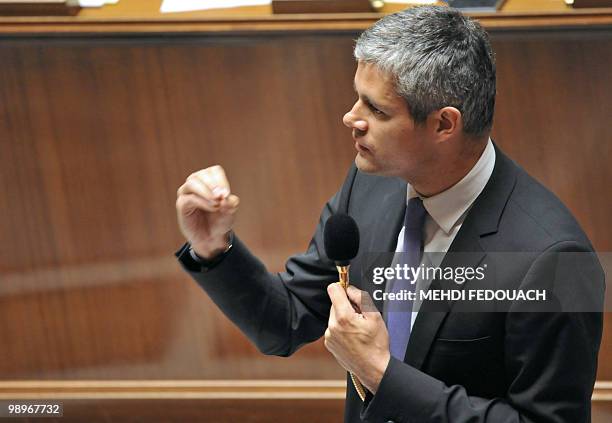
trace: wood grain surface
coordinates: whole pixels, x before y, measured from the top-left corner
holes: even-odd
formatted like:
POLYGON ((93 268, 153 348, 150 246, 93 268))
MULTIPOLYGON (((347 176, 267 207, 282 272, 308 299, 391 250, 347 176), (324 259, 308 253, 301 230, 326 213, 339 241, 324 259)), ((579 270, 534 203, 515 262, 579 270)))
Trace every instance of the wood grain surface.
MULTIPOLYGON (((341 421, 346 384, 342 381, 287 381, 269 380, 245 381, 131 381, 45 382, 41 381, 23 382, 5 382, 0 385, 0 401, 11 402, 33 400, 39 403, 61 403, 63 407, 63 417, 45 421, 70 422, 101 422, 116 421, 125 422, 151 420, 158 422, 232 422, 236 421, 259 422, 268 422, 280 419, 293 422, 322 422, 341 421)), ((592 423, 606 423, 612 415, 612 402, 597 397, 611 396, 609 386, 596 386, 592 409, 592 423)), ((29 421, 15 418, 9 421, 29 421)))

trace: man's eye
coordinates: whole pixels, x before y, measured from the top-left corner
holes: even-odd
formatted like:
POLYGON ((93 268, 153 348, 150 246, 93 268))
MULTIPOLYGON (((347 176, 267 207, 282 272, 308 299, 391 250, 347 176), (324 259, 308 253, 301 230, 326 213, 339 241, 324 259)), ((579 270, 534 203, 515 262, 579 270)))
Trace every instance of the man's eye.
POLYGON ((384 115, 384 112, 383 112, 372 105, 370 103, 369 107, 373 114, 381 116, 384 115))

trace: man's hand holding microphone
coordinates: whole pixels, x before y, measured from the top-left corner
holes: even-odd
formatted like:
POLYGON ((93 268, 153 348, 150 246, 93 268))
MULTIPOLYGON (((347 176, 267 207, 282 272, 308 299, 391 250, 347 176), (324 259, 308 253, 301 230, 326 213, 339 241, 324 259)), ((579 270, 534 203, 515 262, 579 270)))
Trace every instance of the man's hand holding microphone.
POLYGON ((183 185, 178 189, 176 205, 178 222, 181 232, 190 243, 194 252, 204 260, 210 260, 226 251, 229 246, 230 234, 233 227, 235 216, 239 203, 239 198, 231 192, 229 183, 222 167, 217 165, 193 173, 188 177, 183 185))

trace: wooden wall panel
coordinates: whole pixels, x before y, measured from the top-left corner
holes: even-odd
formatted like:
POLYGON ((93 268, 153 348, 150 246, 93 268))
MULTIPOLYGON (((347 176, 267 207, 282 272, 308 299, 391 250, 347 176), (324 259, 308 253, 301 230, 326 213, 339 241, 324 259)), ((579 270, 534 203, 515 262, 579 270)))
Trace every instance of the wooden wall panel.
MULTIPOLYGON (((0 385, 0 401, 5 404, 32 400, 43 404, 63 404, 63 416, 48 421, 89 422, 140 422, 144 421, 167 422, 267 422, 275 421, 308 422, 314 421, 327 422, 341 420, 346 386, 343 381, 280 381, 276 380, 254 381, 176 381, 132 381, 42 382, 6 382, 0 385)), ((25 418, 14 418, 9 421, 30 421, 25 418)))
POLYGON ((302 248, 311 235, 320 208, 341 181, 353 157, 350 135, 341 124, 341 117, 352 100, 350 38, 333 36, 321 44, 318 37, 250 40, 188 41, 158 45, 149 42, 33 43, 3 43, 2 52, 3 115, 5 119, 2 155, 11 166, 4 171, 3 196, 11 201, 11 211, 2 222, 1 233, 13 242, 0 245, 0 270, 14 271, 35 266, 73 265, 98 260, 165 254, 181 241, 175 223, 174 203, 176 190, 189 173, 215 163, 224 163, 235 192, 241 196, 243 205, 238 232, 255 246, 284 255, 288 252, 287 242, 302 248), (32 245, 39 246, 34 263, 26 250, 32 245), (304 197, 312 206, 304 206, 304 197))
POLYGON ((285 257, 306 247, 321 207, 340 183, 352 159, 352 141, 339 120, 352 98, 350 38, 342 37, 301 37, 288 39, 270 38, 256 39, 147 41, 6 42, 0 48, 2 97, 2 203, 10 205, 0 223, 1 318, 2 339, 17 339, 0 352, 1 378, 239 378, 243 377, 342 378, 345 374, 320 343, 305 348, 294 361, 261 356, 214 307, 206 297, 179 268, 171 254, 183 243, 177 228, 174 205, 176 189, 191 171, 222 162, 243 204, 238 220, 238 233, 276 269, 280 269, 285 257), (343 69, 348 72, 341 82, 333 76, 343 69))
MULTIPOLYGON (((319 342, 307 346, 290 359, 261 355, 217 309, 203 292, 179 274, 171 259, 158 258, 165 268, 150 262, 151 267, 165 272, 172 267, 174 275, 162 278, 150 275, 141 279, 127 278, 119 282, 106 281, 4 294, 0 298, 0 330, 5 346, 0 353, 0 373, 3 379, 45 379, 50 380, 95 379, 194 379, 291 378, 306 379, 315 377, 325 379, 343 379, 344 372, 319 342)), ((39 278, 36 283, 44 284, 39 278)))
MULTIPOLYGON (((106 423, 110 422, 133 423, 152 421, 159 423, 207 423, 211 422, 248 423, 267 423, 277 421, 283 421, 295 423, 322 423, 342 421, 344 413, 344 399, 323 400, 306 398, 286 400, 200 400, 188 399, 84 400, 73 400, 63 401, 63 417, 45 417, 44 421, 50 423, 106 423)), ((31 418, 9 418, 4 421, 15 423, 28 423, 40 420, 31 418)), ((605 423, 602 419, 593 423, 605 423)))
MULTIPOLYGON (((144 421, 154 421, 162 423, 205 422, 227 422, 268 423, 272 421, 289 421, 293 423, 325 423, 342 421, 344 412, 344 399, 328 400, 298 399, 294 400, 198 400, 186 399, 172 400, 157 399, 153 400, 76 400, 64 401, 64 418, 45 418, 45 422, 54 423, 79 423, 85 421, 92 423, 120 422, 125 423, 136 423, 144 421)), ((609 423, 612 418, 612 408, 609 404, 595 403, 592 410, 592 423, 609 423)), ((30 423, 33 419, 10 419, 11 422, 30 423)))
MULTIPOLYGON (((269 422, 278 420, 296 422, 328 422, 341 420, 346 386, 343 381, 277 381, 273 380, 249 381, 170 381, 106 381, 68 382, 56 381, 6 382, 0 385, 0 401, 12 403, 34 400, 38 403, 54 404, 61 403, 63 407, 63 417, 48 421, 89 422, 137 422, 152 419, 157 422, 243 422, 269 422)), ((593 423, 608 423, 612 410, 611 403, 603 401, 599 397, 609 397, 609 386, 601 386, 597 388, 592 407, 593 423)), ((15 418, 9 421, 29 421, 15 418)))
MULTIPOLYGON (((306 248, 322 205, 340 183, 354 155, 350 134, 340 119, 353 102, 351 45, 355 34, 290 34, 260 36, 185 36, 169 38, 134 37, 0 40, 0 202, 3 206, 0 240, 0 379, 210 378, 293 378, 342 379, 344 374, 319 342, 302 349, 292 360, 261 356, 177 266, 171 254, 182 242, 175 220, 175 191, 189 173, 214 163, 223 163, 242 203, 236 231, 271 268, 279 271, 286 256, 306 248)), ((494 138, 516 160, 559 195, 578 218, 598 249, 611 250, 610 199, 612 133, 608 125, 612 88, 607 72, 612 62, 612 31, 532 34, 493 33, 498 60, 499 92, 494 138)), ((608 318, 600 362, 600 379, 612 379, 612 322, 608 318)))

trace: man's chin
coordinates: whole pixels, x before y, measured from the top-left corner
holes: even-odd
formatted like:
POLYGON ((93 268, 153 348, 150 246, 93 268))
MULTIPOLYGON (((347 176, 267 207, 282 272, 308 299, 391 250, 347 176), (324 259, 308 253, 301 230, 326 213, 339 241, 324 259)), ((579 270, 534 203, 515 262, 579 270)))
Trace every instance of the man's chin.
POLYGON ((355 164, 359 171, 370 174, 376 174, 380 172, 380 168, 369 160, 364 157, 359 153, 355 156, 355 164))
POLYGON ((360 172, 380 176, 391 177, 395 177, 399 176, 399 175, 391 171, 392 170, 380 164, 380 163, 373 161, 369 157, 365 157, 358 153, 354 161, 356 166, 360 172))

